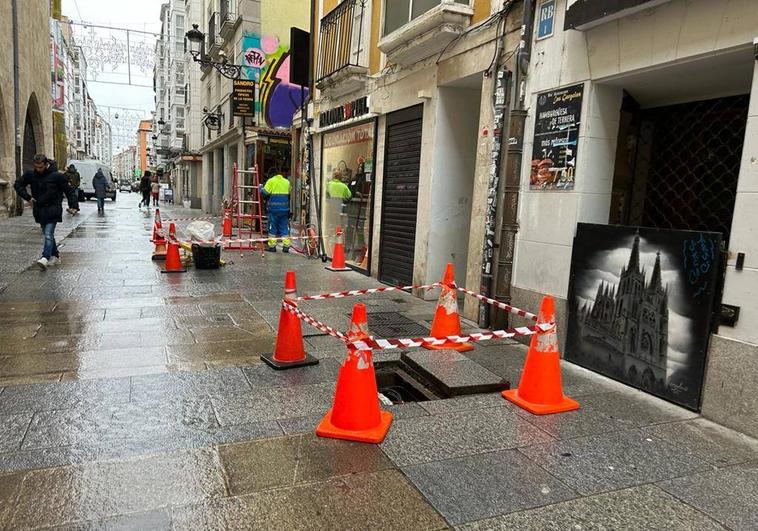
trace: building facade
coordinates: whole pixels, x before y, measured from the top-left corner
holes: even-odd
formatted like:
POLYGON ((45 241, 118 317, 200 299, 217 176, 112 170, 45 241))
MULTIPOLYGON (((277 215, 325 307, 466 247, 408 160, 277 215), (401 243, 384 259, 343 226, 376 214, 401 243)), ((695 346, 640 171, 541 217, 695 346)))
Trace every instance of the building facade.
POLYGON ((130 147, 114 155, 112 165, 112 173, 115 178, 131 181, 135 180, 137 175, 136 171, 138 167, 138 152, 136 146, 130 146, 130 147))
POLYGON ((15 1, 17 12, 18 57, 19 73, 17 91, 14 84, 14 36, 12 2, 3 2, 0 6, 0 19, 4 21, 5 30, 0 35, 0 45, 5 52, 0 60, 0 216, 20 214, 24 204, 17 200, 12 185, 21 169, 29 167, 34 153, 41 152, 53 157, 53 139, 51 98, 50 57, 49 40, 44 37, 50 13, 48 0, 15 1), (17 132, 20 143, 20 153, 16 153, 17 132), (40 39, 40 23, 44 30, 40 39))
MULTIPOLYGON (((337 225, 344 229, 347 263, 352 267, 392 284, 427 284, 441 279, 447 262, 454 262, 457 282, 478 289, 482 282, 482 254, 485 244, 485 220, 491 203, 493 155, 500 150, 494 119, 504 120, 502 109, 511 88, 508 71, 513 71, 522 20, 521 2, 494 3, 487 0, 422 2, 418 0, 406 2, 408 9, 393 9, 393 3, 379 0, 319 0, 314 11, 313 66, 316 92, 308 118, 313 119, 310 173, 318 200, 313 202, 329 252, 337 225)), ((477 307, 469 306, 468 315, 476 318, 477 307)))
POLYGON ((710 338, 701 407, 704 416, 754 436, 758 435, 757 403, 748 390, 758 385, 758 310, 752 298, 758 286, 758 266, 754 259, 755 193, 758 114, 758 71, 755 44, 758 33, 758 13, 750 3, 671 0, 627 2, 627 10, 603 11, 574 0, 537 3, 554 6, 548 31, 541 32, 539 15, 535 21, 531 67, 526 87, 529 103, 519 195, 519 221, 512 286, 514 305, 533 308, 544 292, 558 296, 559 327, 565 322, 574 234, 578 222, 718 232, 725 243, 727 265, 723 276, 723 303, 740 309, 735 323, 717 325, 710 338), (576 108, 579 123, 568 142, 562 142, 540 110, 546 98, 565 90, 582 93, 576 108), (553 169, 540 173, 540 162, 547 157, 553 169))
POLYGON ((174 186, 177 196, 183 195, 184 191, 176 188, 182 185, 177 166, 186 150, 185 138, 186 122, 185 110, 186 100, 185 55, 184 36, 186 31, 185 20, 187 6, 184 1, 172 0, 161 6, 161 33, 156 45, 156 54, 154 78, 157 130, 157 168, 165 180, 174 186))
MULTIPOLYGON (((274 0, 203 0, 201 19, 187 21, 199 26, 206 35, 205 52, 208 58, 218 61, 225 56, 231 61, 246 67, 242 69, 242 81, 255 81, 257 93, 254 116, 234 116, 231 108, 232 82, 210 66, 202 66, 200 101, 203 110, 200 154, 202 155, 202 184, 200 192, 202 207, 206 212, 217 213, 221 211, 223 201, 230 198, 233 168, 235 163, 241 168, 259 167, 262 180, 273 172, 289 173, 291 161, 290 130, 293 116, 308 90, 289 83, 290 47, 290 27, 309 28, 310 1, 304 0, 280 2, 274 0)), ((196 63, 191 68, 200 68, 196 63)))
MULTIPOLYGON (((152 167, 150 163, 151 154, 154 150, 159 153, 159 145, 155 144, 154 136, 157 136, 154 131, 153 120, 141 120, 139 123, 136 146, 137 152, 137 167, 139 170, 137 177, 141 176, 146 171, 152 167)), ((160 166, 160 159, 158 159, 158 169, 160 166)))

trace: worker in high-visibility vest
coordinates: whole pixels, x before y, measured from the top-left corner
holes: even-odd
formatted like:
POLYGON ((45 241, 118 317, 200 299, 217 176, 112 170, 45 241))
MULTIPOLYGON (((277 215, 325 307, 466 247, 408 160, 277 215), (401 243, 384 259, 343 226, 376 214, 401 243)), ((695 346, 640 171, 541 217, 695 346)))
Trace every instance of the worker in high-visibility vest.
POLYGON ((268 200, 268 215, 269 237, 266 250, 270 252, 276 252, 277 242, 277 238, 282 238, 283 253, 288 253, 290 245, 289 234, 289 216, 290 212, 289 201, 291 186, 289 180, 280 174, 276 174, 267 180, 262 187, 262 193, 268 200))

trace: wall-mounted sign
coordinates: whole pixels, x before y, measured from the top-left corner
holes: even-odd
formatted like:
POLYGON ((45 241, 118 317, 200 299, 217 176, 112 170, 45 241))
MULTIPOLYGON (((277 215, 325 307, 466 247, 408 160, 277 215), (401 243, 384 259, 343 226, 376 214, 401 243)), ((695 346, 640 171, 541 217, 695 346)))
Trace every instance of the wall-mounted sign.
POLYGON ((578 140, 583 96, 583 83, 538 94, 537 98, 530 180, 530 188, 534 190, 569 190, 574 188, 574 178, 576 167, 578 140))
POLYGON ((369 104, 367 95, 358 99, 320 113, 319 118, 319 125, 321 128, 337 124, 365 115, 369 113, 369 104))
POLYGON ((539 5, 537 23, 538 21, 537 34, 537 40, 549 37, 553 35, 554 28, 555 8, 555 0, 546 0, 539 5))
POLYGON ((250 80, 233 80, 233 91, 231 97, 231 106, 233 116, 250 117, 255 117, 255 82, 250 80))

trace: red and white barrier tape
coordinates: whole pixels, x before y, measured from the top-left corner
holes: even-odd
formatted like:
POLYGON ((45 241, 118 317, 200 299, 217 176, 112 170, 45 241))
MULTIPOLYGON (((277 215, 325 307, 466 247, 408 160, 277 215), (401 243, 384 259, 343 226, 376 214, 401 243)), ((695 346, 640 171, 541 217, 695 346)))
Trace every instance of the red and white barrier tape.
POLYGON ((222 217, 220 216, 206 216, 202 217, 183 217, 171 218, 167 219, 167 222, 185 221, 208 220, 219 219, 222 217))
POLYGON ((457 290, 472 296, 481 301, 504 310, 512 314, 520 316, 534 321, 538 321, 538 316, 515 307, 484 296, 460 286, 454 285, 457 290))
POLYGON ((317 329, 341 340, 347 342, 347 336, 343 333, 335 329, 324 323, 317 320, 305 313, 295 306, 282 301, 282 308, 298 317, 298 318, 317 329))
POLYGON ((403 291, 415 289, 429 289, 441 286, 441 283, 432 283, 434 284, 424 285, 400 286, 352 290, 339 292, 297 297, 295 300, 300 301, 325 300, 325 299, 342 298, 358 295, 392 291, 403 291))
POLYGON ((314 238, 316 237, 302 236, 290 236, 286 237, 269 238, 267 237, 251 239, 238 239, 224 238, 224 237, 214 240, 198 240, 194 239, 183 241, 177 239, 178 243, 197 244, 220 244, 224 247, 230 245, 235 245, 259 243, 266 243, 269 241, 282 241, 286 239, 291 240, 301 240, 314 238))
POLYGON ((489 331, 485 333, 475 333, 463 336, 449 336, 442 338, 424 337, 388 339, 376 339, 372 337, 362 340, 352 341, 343 333, 317 320, 303 312, 295 306, 283 302, 282 307, 287 311, 294 314, 303 321, 329 335, 334 337, 359 350, 383 350, 401 348, 408 348, 424 346, 441 346, 448 342, 461 343, 486 341, 496 339, 505 339, 518 336, 527 336, 547 332, 554 329, 556 323, 544 323, 531 326, 519 327, 509 329, 489 331))
POLYGON ((428 346, 441 346, 449 342, 457 343, 478 342, 496 339, 505 339, 518 336, 527 336, 550 331, 554 328, 555 323, 543 323, 537 325, 490 331, 483 333, 475 333, 463 336, 449 336, 442 338, 425 337, 394 339, 379 339, 371 338, 360 341, 349 342, 349 344, 360 350, 379 350, 428 346))

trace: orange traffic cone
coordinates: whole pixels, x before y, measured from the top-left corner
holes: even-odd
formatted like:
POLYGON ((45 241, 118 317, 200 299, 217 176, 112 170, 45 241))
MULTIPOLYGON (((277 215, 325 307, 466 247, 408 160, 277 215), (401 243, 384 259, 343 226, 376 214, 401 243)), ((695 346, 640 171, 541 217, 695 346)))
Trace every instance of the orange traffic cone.
POLYGON ((336 240, 333 249, 331 266, 326 267, 327 270, 339 272, 342 271, 350 271, 350 268, 346 267, 345 262, 344 250, 343 233, 341 227, 337 225, 336 230, 336 240))
POLYGON ((172 238, 168 242, 168 249, 165 258, 165 268, 160 272, 165 273, 183 273, 187 271, 182 265, 179 250, 179 245, 176 240, 172 238))
MULTIPOLYGON (((392 416, 390 412, 380 410, 375 373, 370 351, 361 351, 349 345, 347 358, 339 370, 333 405, 316 429, 317 436, 350 440, 359 442, 378 443, 384 439, 392 421, 392 416)), ((368 338, 366 309, 362 303, 358 303, 354 307, 348 338, 355 340, 368 338)))
MULTIPOLYGON (((305 352, 304 347, 300 320, 296 315, 282 308, 280 312, 280 316, 274 353, 265 353, 260 356, 261 360, 273 368, 278 370, 319 364, 319 360, 305 352)), ((285 278, 285 284, 284 303, 296 307, 296 279, 294 271, 287 271, 285 278)))
POLYGON ((154 229, 153 237, 151 241, 155 244, 155 248, 151 258, 153 260, 165 260, 167 255, 167 251, 166 240, 163 234, 162 228, 158 229, 154 229))
POLYGON ((232 237, 232 220, 230 214, 227 209, 224 213, 222 228, 222 233, 224 237, 232 237))
POLYGON ((157 239, 162 239, 162 222, 160 214, 159 209, 156 209, 154 219, 154 224, 152 236, 151 241, 155 241, 157 239))
MULTIPOLYGON (((518 388, 501 392, 504 397, 522 408, 536 415, 549 414, 575 410, 580 407, 578 402, 565 396, 562 391, 560 364, 560 355, 558 347, 558 338, 554 327, 550 331, 537 334, 532 337, 518 388)), ((554 299, 549 296, 545 296, 542 301, 537 324, 555 323, 554 299)))
MULTIPOLYGON (((442 281, 442 285, 437 307, 433 320, 430 335, 435 338, 441 339, 450 336, 459 336, 461 333, 460 318, 458 312, 457 295, 457 291, 454 286, 455 283, 452 263, 448 263, 442 281)), ((425 344, 425 348, 435 350, 455 350, 459 352, 463 352, 473 350, 474 346, 469 343, 459 343, 449 340, 441 345, 430 346, 425 344)))

